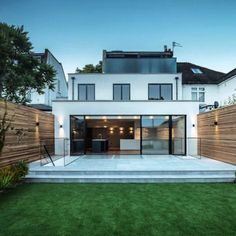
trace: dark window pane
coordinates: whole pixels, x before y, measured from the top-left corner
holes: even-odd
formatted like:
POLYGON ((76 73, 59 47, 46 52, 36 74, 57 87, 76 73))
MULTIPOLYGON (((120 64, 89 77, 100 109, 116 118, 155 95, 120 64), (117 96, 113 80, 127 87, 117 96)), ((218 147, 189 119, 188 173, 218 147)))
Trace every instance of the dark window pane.
POLYGON ((199 102, 205 102, 205 92, 199 92, 199 102))
POLYGON ((78 94, 79 92, 78 96, 78 99, 81 100, 86 100, 86 85, 79 85, 79 89, 78 94))
POLYGON ((121 85, 113 85, 114 87, 113 92, 114 90, 114 96, 113 94, 114 98, 115 101, 120 101, 122 99, 121 94, 121 88, 122 90, 121 85))
POLYGON ((70 144, 71 145, 70 150, 71 155, 76 155, 84 153, 85 141, 85 124, 84 117, 80 116, 71 116, 70 119, 71 120, 70 137, 71 137, 70 144))
POLYGON ((160 99, 160 85, 156 84, 150 84, 149 87, 149 96, 148 94, 149 100, 160 99))
POLYGON ((129 99, 130 101, 130 85, 122 85, 122 100, 128 101, 129 99))
POLYGON ((172 98, 172 86, 170 85, 161 85, 161 99, 164 100, 171 100, 172 98))
POLYGON ((95 86, 93 85, 87 85, 87 100, 91 100, 89 101, 94 100, 95 100, 95 86))

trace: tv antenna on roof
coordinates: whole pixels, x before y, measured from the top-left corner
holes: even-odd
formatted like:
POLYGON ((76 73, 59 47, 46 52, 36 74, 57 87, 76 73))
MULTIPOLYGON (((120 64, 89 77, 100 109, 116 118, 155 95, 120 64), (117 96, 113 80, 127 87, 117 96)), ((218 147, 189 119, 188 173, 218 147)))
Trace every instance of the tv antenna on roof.
POLYGON ((172 44, 172 51, 174 56, 174 48, 177 47, 182 47, 182 45, 178 43, 173 41, 172 44))

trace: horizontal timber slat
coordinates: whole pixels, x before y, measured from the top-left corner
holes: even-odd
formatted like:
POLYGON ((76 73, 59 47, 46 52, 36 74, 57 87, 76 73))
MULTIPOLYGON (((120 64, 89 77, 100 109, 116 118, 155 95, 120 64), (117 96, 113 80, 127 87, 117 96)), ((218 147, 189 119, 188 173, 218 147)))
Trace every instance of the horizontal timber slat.
MULTIPOLYGON (((54 135, 54 117, 53 115, 30 107, 11 103, 7 101, 7 123, 11 122, 11 128, 7 131, 6 135, 5 144, 1 154, 0 155, 0 168, 17 162, 20 160, 25 160, 29 162, 36 160, 40 158, 40 140, 47 139, 53 139, 54 135), (39 122, 39 126, 36 125, 36 122, 39 122)), ((2 119, 5 112, 5 103, 2 101, 0 101, 0 123, 2 119)))
POLYGON ((221 108, 211 111, 199 114, 198 117, 198 135, 201 139, 201 155, 214 159, 226 162, 233 164, 236 164, 236 105, 232 105, 225 107, 221 108), (217 125, 214 123, 217 122, 217 125))

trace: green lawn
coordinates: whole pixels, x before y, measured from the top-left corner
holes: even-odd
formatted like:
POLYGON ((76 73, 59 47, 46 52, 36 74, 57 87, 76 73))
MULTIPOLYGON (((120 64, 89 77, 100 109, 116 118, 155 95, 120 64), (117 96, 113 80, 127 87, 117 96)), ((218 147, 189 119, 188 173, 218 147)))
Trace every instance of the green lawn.
POLYGON ((0 235, 25 235, 48 235, 52 236, 57 235, 99 235, 103 236, 110 235, 123 235, 127 236, 132 235, 148 236, 155 235, 236 235, 236 184, 25 184, 0 195, 0 235))

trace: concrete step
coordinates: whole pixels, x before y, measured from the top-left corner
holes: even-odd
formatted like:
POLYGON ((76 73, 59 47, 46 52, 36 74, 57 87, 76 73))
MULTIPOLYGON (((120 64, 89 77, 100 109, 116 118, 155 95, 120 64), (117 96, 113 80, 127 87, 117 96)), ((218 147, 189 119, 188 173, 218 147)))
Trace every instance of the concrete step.
POLYGON ((186 176, 191 175, 199 175, 203 176, 208 175, 226 175, 231 176, 231 177, 235 175, 235 170, 182 170, 157 170, 153 171, 149 170, 150 171, 136 170, 110 170, 112 171, 106 170, 54 170, 33 170, 33 169, 29 171, 29 175, 32 176, 39 176, 43 175, 52 176, 75 176, 73 175, 80 176, 86 175, 95 176, 101 176, 118 175, 122 176, 126 175, 128 176, 143 175, 171 175, 175 176, 184 175, 186 176))
POLYGON ((198 175, 187 176, 159 175, 150 175, 146 176, 141 175, 137 176, 122 176, 118 175, 118 176, 113 175, 105 176, 91 176, 87 175, 83 176, 79 175, 80 176, 62 176, 64 177, 43 175, 37 177, 28 175, 26 179, 29 182, 36 182, 59 183, 187 183, 194 182, 199 183, 214 182, 233 182, 236 178, 222 175, 212 175, 203 177, 198 175))

